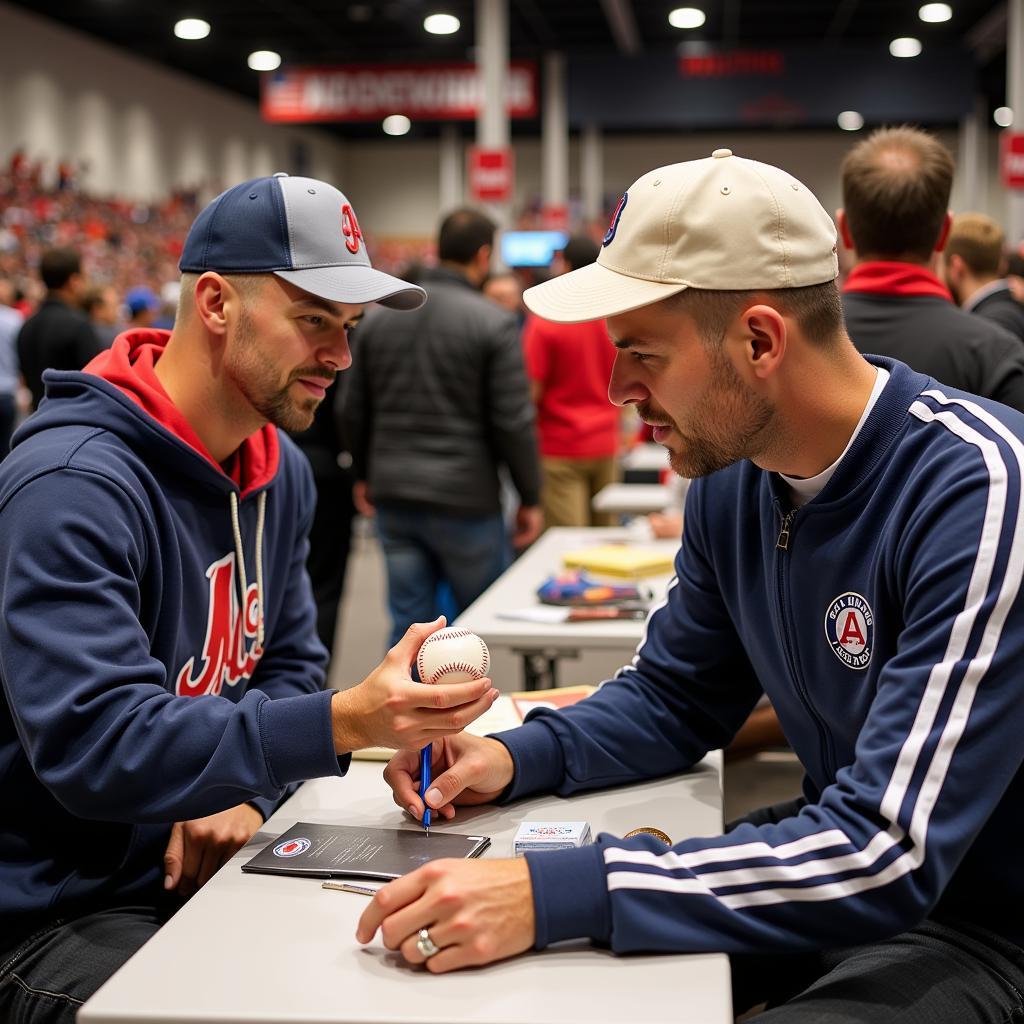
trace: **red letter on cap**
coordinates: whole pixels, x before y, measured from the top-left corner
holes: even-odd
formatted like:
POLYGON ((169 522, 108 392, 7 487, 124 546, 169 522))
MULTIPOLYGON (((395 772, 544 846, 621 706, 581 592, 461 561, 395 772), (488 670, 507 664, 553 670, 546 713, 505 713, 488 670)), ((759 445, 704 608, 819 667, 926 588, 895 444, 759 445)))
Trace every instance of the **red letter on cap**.
POLYGON ((342 206, 342 233, 345 238, 346 248, 353 254, 358 253, 360 240, 363 236, 353 210, 348 203, 342 206))

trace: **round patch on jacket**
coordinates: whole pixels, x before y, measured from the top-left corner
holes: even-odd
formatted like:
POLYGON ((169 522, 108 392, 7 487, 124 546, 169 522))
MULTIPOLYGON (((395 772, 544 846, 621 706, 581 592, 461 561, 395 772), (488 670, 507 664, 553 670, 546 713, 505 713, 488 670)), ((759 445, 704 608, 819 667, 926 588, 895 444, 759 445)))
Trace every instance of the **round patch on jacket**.
POLYGON ((868 667, 873 649, 873 612, 864 597, 854 592, 846 592, 831 602, 826 613, 824 625, 827 639, 832 650, 843 664, 852 669, 862 670, 868 667))
POLYGON ((273 848, 273 854, 278 857, 287 858, 298 856, 308 850, 312 844, 310 840, 304 837, 298 837, 279 844, 273 848))

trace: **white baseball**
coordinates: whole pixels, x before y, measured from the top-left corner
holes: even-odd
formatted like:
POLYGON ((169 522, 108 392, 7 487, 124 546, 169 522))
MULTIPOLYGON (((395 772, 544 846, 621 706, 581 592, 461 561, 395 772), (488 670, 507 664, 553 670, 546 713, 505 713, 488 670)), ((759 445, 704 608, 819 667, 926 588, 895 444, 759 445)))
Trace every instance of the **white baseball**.
POLYGON ((468 630, 456 627, 447 627, 432 634, 423 642, 418 654, 417 663, 420 679, 426 683, 452 683, 472 681, 486 676, 490 663, 489 649, 481 638, 468 630))

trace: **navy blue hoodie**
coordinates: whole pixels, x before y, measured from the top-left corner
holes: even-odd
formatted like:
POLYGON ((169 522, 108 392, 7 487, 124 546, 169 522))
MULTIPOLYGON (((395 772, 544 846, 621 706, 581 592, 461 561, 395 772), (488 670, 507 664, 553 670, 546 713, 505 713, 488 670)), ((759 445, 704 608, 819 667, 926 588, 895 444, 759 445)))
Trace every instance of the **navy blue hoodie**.
POLYGON ((162 889, 163 855, 172 825, 250 801, 266 816, 301 779, 343 773, 348 761, 336 757, 331 737, 330 692, 323 689, 326 654, 316 635, 314 606, 305 564, 315 496, 309 465, 290 440, 270 425, 246 440, 225 470, 214 461, 163 390, 153 370, 169 334, 157 330, 124 334, 82 372, 47 372, 45 402, 18 432, 0 476, 0 947, 39 923, 93 906, 153 899, 162 889))

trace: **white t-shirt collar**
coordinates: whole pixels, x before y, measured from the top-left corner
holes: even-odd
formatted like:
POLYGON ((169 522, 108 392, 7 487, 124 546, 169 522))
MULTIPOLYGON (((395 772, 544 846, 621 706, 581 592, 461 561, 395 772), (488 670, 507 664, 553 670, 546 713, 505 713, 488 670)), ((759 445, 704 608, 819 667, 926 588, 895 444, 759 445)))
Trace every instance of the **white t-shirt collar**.
POLYGON ((820 473, 810 478, 800 478, 779 474, 783 481, 788 485, 793 506, 799 508, 808 503, 820 493, 829 481, 857 437, 879 397, 890 375, 888 371, 881 367, 876 367, 876 378, 871 392, 861 416, 846 446, 834 463, 820 473))

